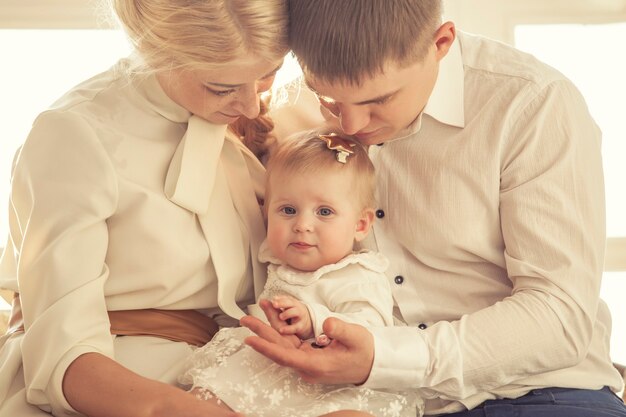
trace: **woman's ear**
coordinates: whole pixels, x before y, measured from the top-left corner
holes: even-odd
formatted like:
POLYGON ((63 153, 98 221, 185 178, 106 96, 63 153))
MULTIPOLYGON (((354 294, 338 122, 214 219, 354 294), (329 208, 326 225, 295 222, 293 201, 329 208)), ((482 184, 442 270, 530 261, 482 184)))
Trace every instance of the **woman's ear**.
POLYGON ((359 242, 363 240, 368 234, 375 218, 375 213, 374 209, 368 208, 363 211, 360 216, 356 225, 355 238, 355 242, 359 242))

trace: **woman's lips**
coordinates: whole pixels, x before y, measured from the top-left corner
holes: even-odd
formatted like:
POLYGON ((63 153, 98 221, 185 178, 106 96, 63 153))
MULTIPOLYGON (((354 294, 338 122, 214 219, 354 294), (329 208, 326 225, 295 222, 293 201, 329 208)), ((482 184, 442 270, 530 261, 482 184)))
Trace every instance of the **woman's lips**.
POLYGON ((218 113, 224 117, 235 120, 239 118, 241 116, 239 115, 231 115, 221 112, 218 113))

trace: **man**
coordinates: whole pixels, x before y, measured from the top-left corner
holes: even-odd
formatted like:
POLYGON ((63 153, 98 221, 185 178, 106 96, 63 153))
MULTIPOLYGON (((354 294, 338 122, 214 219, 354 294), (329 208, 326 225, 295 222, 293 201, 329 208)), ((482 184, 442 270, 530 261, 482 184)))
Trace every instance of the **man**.
MULTIPOLYGON (((457 32, 452 22, 441 23, 441 0, 291 0, 290 5, 290 43, 303 68, 305 80, 327 112, 343 130, 367 146, 377 170, 380 206, 372 244, 390 258, 389 278, 393 284, 397 318, 409 326, 368 329, 328 319, 324 330, 335 341, 325 349, 314 349, 283 337, 250 317, 241 321, 262 337, 250 337, 249 344, 279 363, 296 368, 306 380, 327 383, 359 383, 372 387, 415 388, 426 400, 426 415, 477 416, 626 416, 626 408, 613 393, 621 388, 622 381, 609 358, 610 314, 599 293, 604 254, 605 230, 603 179, 600 149, 601 135, 577 89, 557 71, 506 45, 457 32)), ((267 303, 262 303, 271 323, 280 319, 267 303)))

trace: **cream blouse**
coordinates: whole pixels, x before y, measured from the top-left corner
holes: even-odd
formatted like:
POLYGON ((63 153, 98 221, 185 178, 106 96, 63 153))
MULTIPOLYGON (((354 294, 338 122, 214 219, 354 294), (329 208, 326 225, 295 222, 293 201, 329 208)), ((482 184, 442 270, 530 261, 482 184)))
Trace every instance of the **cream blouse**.
MULTIPOLYGON (((123 60, 110 70, 78 85, 38 117, 14 164, 10 202, 10 238, 0 264, 0 287, 20 292, 26 330, 21 346, 28 401, 45 409, 67 408, 60 386, 66 367, 81 354, 91 351, 114 357, 107 311, 133 309, 210 309, 219 307, 234 319, 244 315, 239 306, 252 302, 263 286, 265 271, 257 261, 256 250, 264 236, 264 227, 256 196, 263 195, 264 168, 239 140, 226 134, 226 126, 215 126, 191 114, 166 96, 154 76, 128 76, 129 61, 123 60)), ((2 371, 21 356, 18 352, 7 352, 6 339, 2 350, 2 371)))

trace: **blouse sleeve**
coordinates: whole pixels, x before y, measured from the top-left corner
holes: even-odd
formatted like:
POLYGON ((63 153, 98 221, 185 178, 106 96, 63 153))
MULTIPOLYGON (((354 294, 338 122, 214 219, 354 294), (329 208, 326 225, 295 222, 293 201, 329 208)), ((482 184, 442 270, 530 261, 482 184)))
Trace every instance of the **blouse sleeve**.
POLYGON ((337 276, 328 280, 334 285, 324 286, 321 292, 321 297, 326 303, 320 303, 306 302, 307 307, 311 316, 315 337, 323 332, 322 327, 325 320, 331 317, 335 317, 351 323, 355 323, 368 327, 393 326, 393 300, 386 276, 381 272, 372 271, 357 265, 351 265, 346 268, 330 273, 337 276))
POLYGON ((64 398, 62 391, 62 380, 66 369, 73 360, 86 352, 97 352, 113 357, 113 347, 103 289, 108 273, 105 262, 108 240, 106 219, 114 212, 117 202, 117 181, 112 165, 89 122, 70 112, 46 112, 38 118, 22 149, 13 172, 10 202, 10 232, 15 250, 16 270, 26 331, 22 344, 23 366, 28 402, 57 415, 70 415, 74 412, 64 398))

